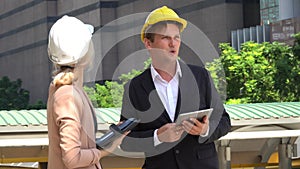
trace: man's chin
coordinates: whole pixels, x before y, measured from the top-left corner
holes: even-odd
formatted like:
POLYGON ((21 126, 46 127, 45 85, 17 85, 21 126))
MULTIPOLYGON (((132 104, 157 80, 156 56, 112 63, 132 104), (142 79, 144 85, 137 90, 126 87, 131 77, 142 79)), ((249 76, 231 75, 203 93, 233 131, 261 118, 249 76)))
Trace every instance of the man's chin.
POLYGON ((170 57, 170 59, 175 60, 179 59, 178 58, 178 55, 176 54, 171 54, 170 57))
POLYGON ((163 53, 163 57, 170 59, 176 58, 179 56, 175 53, 165 53, 164 55, 163 53))

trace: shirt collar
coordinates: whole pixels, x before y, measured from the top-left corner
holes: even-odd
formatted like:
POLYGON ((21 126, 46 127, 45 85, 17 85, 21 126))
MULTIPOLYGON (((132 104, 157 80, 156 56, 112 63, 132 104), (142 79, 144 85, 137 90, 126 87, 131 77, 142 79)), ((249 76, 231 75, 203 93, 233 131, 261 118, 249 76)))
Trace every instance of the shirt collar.
MULTIPOLYGON (((150 70, 152 78, 153 82, 154 81, 156 77, 160 77, 161 79, 161 76, 159 74, 155 69, 151 63, 150 70)), ((176 62, 176 69, 175 76, 173 77, 178 77, 176 78, 182 77, 182 73, 180 65, 178 59, 176 62)))

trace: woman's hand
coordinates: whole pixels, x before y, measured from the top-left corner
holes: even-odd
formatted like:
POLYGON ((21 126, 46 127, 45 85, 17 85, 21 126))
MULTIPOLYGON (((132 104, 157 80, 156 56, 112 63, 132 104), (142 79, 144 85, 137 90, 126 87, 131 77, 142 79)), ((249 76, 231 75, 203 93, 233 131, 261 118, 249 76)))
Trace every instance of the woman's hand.
MULTIPOLYGON (((106 156, 115 151, 115 150, 122 142, 122 141, 130 131, 128 131, 122 134, 120 133, 116 133, 118 138, 114 140, 114 141, 110 143, 108 147, 106 147, 101 150, 100 150, 102 155, 101 155, 102 157, 106 156)), ((116 125, 118 125, 122 124, 122 122, 120 122, 116 125)))

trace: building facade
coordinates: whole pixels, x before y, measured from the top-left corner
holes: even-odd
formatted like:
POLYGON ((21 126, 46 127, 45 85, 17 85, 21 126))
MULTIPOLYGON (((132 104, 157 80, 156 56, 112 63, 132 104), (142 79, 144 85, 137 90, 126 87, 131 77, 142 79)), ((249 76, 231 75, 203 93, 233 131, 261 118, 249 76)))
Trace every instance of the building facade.
POLYGON ((258 43, 267 42, 275 42, 273 41, 282 42, 290 45, 294 45, 294 38, 291 36, 296 33, 300 32, 300 0, 260 0, 259 3, 260 3, 259 7, 260 11, 260 23, 261 24, 247 27, 246 24, 244 28, 231 31, 231 46, 239 51, 243 43, 249 41, 253 41, 258 43))
POLYGON ((77 17, 86 23, 92 24, 95 28, 95 34, 98 35, 95 47, 98 60, 95 65, 97 70, 86 81, 93 81, 114 80, 122 73, 142 66, 144 60, 148 57, 140 40, 139 33, 147 14, 154 9, 161 6, 166 5, 178 12, 180 16, 186 19, 189 23, 187 30, 183 34, 183 41, 180 56, 186 62, 200 65, 207 61, 211 60, 218 55, 218 44, 222 42, 230 42, 230 31, 248 26, 257 25, 259 22, 259 0, 253 0, 170 0, 162 1, 154 0, 150 1, 142 0, 121 0, 117 1, 105 0, 72 0, 68 1, 60 0, 1 0, 0 5, 0 77, 7 76, 12 80, 21 79, 23 83, 22 87, 30 91, 30 102, 35 103, 38 99, 46 102, 49 82, 51 81, 52 66, 47 56, 47 52, 48 32, 54 22, 63 15, 68 15, 77 17))
POLYGON ((270 24, 270 23, 278 21, 292 18, 300 16, 300 10, 299 5, 300 7, 300 1, 296 0, 260 0, 260 7, 261 23, 264 24, 270 24))

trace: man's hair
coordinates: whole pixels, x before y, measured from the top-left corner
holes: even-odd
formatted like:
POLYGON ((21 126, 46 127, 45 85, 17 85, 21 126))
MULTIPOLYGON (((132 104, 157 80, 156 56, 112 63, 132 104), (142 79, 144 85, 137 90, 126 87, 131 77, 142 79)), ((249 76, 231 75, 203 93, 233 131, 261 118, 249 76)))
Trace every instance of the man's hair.
POLYGON ((152 42, 154 42, 154 36, 156 33, 156 31, 161 29, 166 28, 167 24, 174 24, 178 26, 178 27, 180 31, 183 26, 181 23, 175 21, 171 21, 167 20, 169 21, 162 21, 154 24, 148 27, 145 31, 145 38, 149 39, 152 42))

